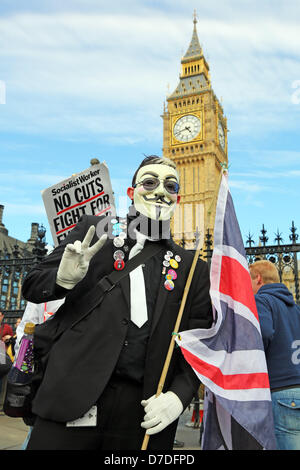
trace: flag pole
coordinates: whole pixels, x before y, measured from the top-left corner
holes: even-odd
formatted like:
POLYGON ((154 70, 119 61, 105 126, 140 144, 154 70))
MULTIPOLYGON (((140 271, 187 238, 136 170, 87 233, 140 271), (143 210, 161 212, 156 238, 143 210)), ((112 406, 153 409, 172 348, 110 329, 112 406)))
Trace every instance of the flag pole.
MULTIPOLYGON (((164 386, 165 381, 169 367, 173 352, 175 344, 175 338, 178 333, 186 301, 189 291, 198 259, 200 254, 199 241, 198 242, 194 257, 189 273, 187 281, 185 286, 182 300, 176 321, 170 342, 169 348, 162 371, 156 393, 156 397, 158 397, 162 391, 164 386)), ((145 433, 145 434, 141 450, 146 450, 147 448, 150 436, 145 433)))
POLYGON ((209 224, 212 211, 214 205, 216 201, 219 191, 223 174, 228 171, 229 167, 227 163, 225 162, 223 162, 223 163, 219 161, 220 167, 221 165, 221 170, 218 181, 216 187, 215 192, 210 205, 208 209, 207 216, 208 214, 208 224, 209 224))

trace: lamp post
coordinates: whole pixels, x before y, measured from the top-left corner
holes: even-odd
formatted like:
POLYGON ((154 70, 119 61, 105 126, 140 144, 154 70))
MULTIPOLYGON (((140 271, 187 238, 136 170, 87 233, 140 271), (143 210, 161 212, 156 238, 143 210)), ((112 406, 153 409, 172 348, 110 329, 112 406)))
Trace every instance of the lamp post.
POLYGON ((36 257, 38 262, 41 262, 47 253, 47 249, 45 247, 46 243, 45 242, 45 238, 46 230, 44 226, 43 225, 39 225, 38 230, 38 236, 35 242, 35 248, 33 249, 33 253, 36 257))

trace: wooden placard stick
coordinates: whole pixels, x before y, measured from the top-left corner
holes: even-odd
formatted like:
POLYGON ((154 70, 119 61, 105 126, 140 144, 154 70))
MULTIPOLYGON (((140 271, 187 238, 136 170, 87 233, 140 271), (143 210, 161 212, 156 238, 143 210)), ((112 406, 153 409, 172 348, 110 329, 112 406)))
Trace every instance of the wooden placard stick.
MULTIPOLYGON (((168 351, 163 368, 157 389, 156 393, 156 397, 159 396, 163 389, 165 381, 169 367, 173 352, 175 344, 175 338, 178 333, 186 301, 189 291, 198 259, 200 254, 199 241, 190 270, 187 281, 185 286, 182 300, 172 335, 168 351)), ((147 448, 150 436, 145 433, 145 434, 141 450, 146 450, 147 448)))

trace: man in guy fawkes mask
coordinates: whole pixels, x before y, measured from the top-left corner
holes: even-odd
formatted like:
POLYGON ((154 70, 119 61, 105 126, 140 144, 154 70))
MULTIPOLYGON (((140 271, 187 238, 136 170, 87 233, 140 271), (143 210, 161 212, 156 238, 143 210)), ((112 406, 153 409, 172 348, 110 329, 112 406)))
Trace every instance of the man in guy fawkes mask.
MULTIPOLYGON (((51 322, 60 318, 69 326, 52 348, 43 379, 33 402, 33 412, 38 416, 27 449, 64 449, 137 450, 141 448, 145 432, 150 435, 148 450, 165 450, 172 449, 179 416, 192 399, 199 386, 198 379, 183 357, 179 348, 175 348, 162 392, 159 396, 155 396, 193 258, 193 253, 186 251, 174 243, 170 236, 170 219, 179 201, 179 177, 174 163, 168 159, 153 156, 145 158, 137 170, 127 194, 133 203, 126 218, 110 217, 102 218, 84 215, 62 244, 40 264, 30 271, 23 284, 23 296, 29 301, 39 303, 65 297, 65 302, 51 322), (122 278, 108 290, 96 306, 92 303, 97 295, 98 286, 105 284, 112 272, 124 274, 122 278), (135 260, 138 267, 128 269, 135 260)), ((198 260, 179 329, 210 328, 212 321, 208 270, 205 262, 198 260)))

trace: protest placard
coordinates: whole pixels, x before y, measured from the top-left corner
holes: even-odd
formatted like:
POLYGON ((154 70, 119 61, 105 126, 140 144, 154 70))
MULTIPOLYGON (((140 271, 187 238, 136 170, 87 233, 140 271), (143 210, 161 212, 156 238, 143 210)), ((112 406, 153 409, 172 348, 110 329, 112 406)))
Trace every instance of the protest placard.
POLYGON ((108 168, 105 162, 93 165, 80 173, 75 174, 68 178, 42 191, 42 196, 46 211, 54 244, 56 246, 60 243, 75 226, 82 215, 94 215, 98 216, 107 215, 115 215, 115 204, 108 168))

